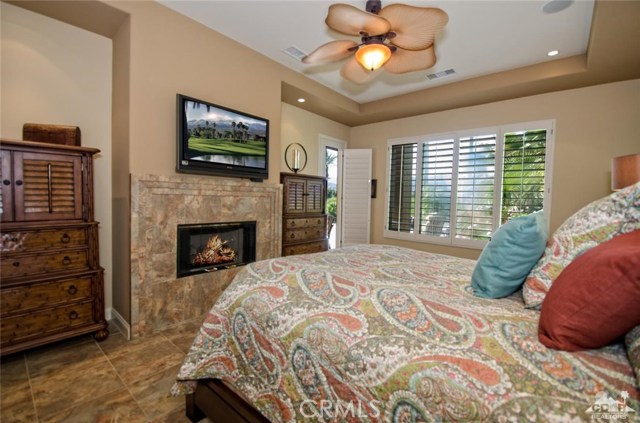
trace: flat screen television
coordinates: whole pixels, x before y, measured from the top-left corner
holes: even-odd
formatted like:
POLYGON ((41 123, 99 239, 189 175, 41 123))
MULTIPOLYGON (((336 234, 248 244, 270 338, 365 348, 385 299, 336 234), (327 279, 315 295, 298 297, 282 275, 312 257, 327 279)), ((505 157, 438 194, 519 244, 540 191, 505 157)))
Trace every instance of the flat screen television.
POLYGON ((207 174, 221 176, 248 178, 257 182, 268 178, 269 123, 267 119, 234 110, 201 100, 177 94, 177 172, 207 174))

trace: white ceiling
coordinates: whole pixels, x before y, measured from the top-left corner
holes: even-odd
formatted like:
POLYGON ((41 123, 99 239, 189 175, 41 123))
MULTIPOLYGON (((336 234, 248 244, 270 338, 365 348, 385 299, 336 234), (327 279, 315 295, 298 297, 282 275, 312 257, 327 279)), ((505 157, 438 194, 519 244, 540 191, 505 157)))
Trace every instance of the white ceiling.
MULTIPOLYGON (((372 82, 365 85, 356 85, 342 79, 338 73, 343 61, 328 65, 317 66, 305 65, 282 52, 291 45, 308 54, 321 44, 338 39, 354 39, 328 29, 324 23, 329 5, 341 1, 321 1, 299 0, 278 1, 264 0, 257 1, 185 0, 156 0, 168 7, 201 23, 278 62, 360 103, 364 103, 497 72, 582 54, 587 51, 594 0, 554 0, 557 4, 571 4, 565 9, 556 13, 544 13, 543 8, 549 1, 531 0, 481 0, 459 1, 454 0, 404 1, 400 3, 417 6, 442 8, 449 16, 449 22, 436 40, 437 64, 432 68, 402 75, 394 75, 383 72, 372 82), (452 68, 456 73, 437 80, 427 80, 426 75, 443 71, 452 68), (546 53, 552 50, 559 50, 560 54, 551 59, 546 53)), ((366 1, 343 1, 364 10, 366 1)), ((383 1, 382 6, 397 2, 383 1)))

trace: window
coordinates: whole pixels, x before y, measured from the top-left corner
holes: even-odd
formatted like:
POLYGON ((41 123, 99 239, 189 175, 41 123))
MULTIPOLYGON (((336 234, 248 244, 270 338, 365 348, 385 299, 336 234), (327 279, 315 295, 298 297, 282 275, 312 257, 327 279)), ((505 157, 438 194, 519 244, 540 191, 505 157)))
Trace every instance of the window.
POLYGON ((415 181, 417 157, 417 144, 402 144, 393 146, 391 150, 391 172, 389 176, 390 185, 388 215, 388 225, 389 229, 403 232, 412 232, 415 218, 415 181))
POLYGON ((388 177, 385 237, 480 248, 488 241, 498 226, 515 217, 544 209, 548 215, 550 195, 550 165, 551 139, 554 120, 467 131, 441 136, 428 136, 389 141, 388 177))

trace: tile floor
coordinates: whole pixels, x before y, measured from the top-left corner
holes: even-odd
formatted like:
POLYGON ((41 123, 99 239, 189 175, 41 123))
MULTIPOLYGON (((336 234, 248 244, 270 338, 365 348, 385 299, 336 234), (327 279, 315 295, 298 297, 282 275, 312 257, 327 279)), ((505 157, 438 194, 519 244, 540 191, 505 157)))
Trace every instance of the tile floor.
POLYGON ((97 342, 90 336, 80 337, 8 356, 0 359, 0 421, 8 423, 28 422, 35 423, 145 422, 189 423, 185 415, 184 397, 174 398, 168 395, 179 367, 198 329, 197 324, 185 324, 154 335, 129 341, 110 324, 111 335, 104 342, 97 342))

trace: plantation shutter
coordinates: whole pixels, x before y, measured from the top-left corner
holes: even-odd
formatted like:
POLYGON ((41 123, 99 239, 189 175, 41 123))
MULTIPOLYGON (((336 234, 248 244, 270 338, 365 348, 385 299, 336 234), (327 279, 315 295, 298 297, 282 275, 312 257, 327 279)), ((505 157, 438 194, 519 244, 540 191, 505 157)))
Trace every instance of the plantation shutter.
POLYGON ((370 243, 371 190, 372 149, 344 149, 343 153, 342 170, 342 183, 341 216, 342 222, 340 242, 340 246, 370 243))
POLYGON ((453 169, 454 139, 449 139, 424 142, 422 152, 422 173, 420 203, 421 207, 420 226, 420 233, 433 236, 444 237, 448 236, 451 216, 451 204, 453 169))
POLYGON ((515 217, 532 213, 543 209, 544 193, 545 169, 547 129, 505 133, 502 193, 501 224, 515 217))
POLYGON ((416 176, 417 154, 417 143, 392 145, 390 148, 390 169, 388 195, 388 213, 387 228, 390 231, 414 233, 415 209, 415 195, 416 189, 415 184, 416 176))
POLYGON ((493 206, 496 150, 496 134, 460 138, 459 145, 457 190, 455 228, 455 235, 457 239, 478 240, 489 240, 493 231, 493 206))
POLYGON ((543 210, 548 223, 551 197, 552 166, 548 165, 553 159, 554 120, 544 120, 436 135, 388 140, 388 156, 385 227, 383 237, 472 248, 482 248, 500 226, 515 217, 543 210))

